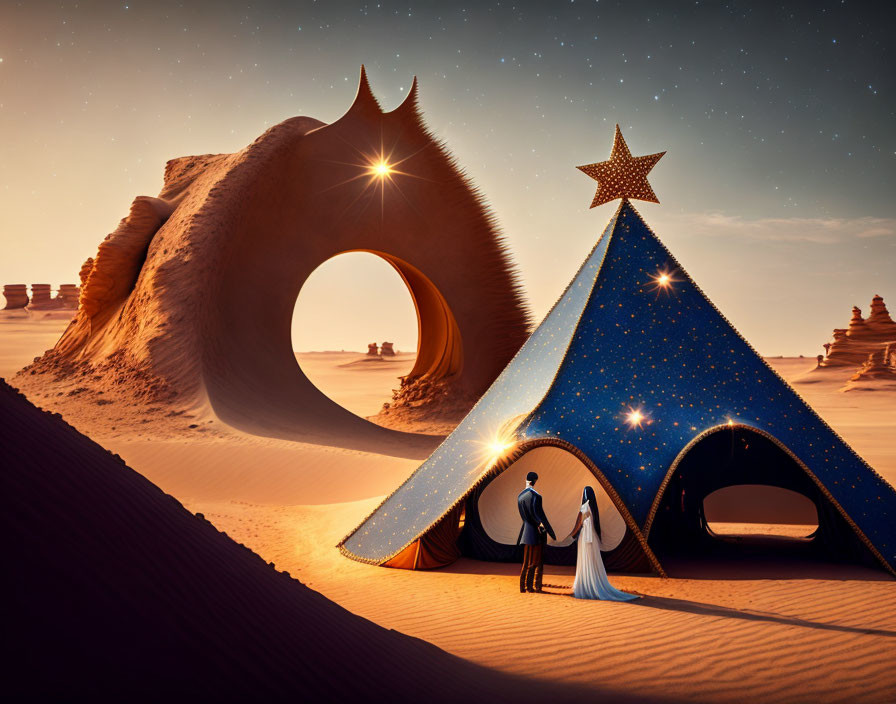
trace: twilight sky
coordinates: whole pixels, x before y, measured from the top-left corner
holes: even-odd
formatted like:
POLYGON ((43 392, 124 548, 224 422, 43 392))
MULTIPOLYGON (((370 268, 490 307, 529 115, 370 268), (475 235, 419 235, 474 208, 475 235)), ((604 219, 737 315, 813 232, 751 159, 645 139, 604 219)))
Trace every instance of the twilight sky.
MULTIPOLYGON (((896 315, 896 60, 892 35, 896 12, 880 2, 757 3, 596 1, 435 3, 250 2, 16 2, 2 0, 0 12, 0 283, 75 283, 80 265, 126 213, 133 196, 159 193, 165 161, 180 155, 239 151, 274 123, 301 114, 332 122, 348 108, 355 94, 359 64, 366 64, 374 92, 386 110, 399 104, 416 74, 426 123, 449 147, 492 205, 519 267, 536 320, 541 318, 571 277, 614 211, 615 203, 588 211, 596 184, 573 167, 608 158, 616 121, 635 156, 668 150, 649 178, 662 204, 634 203, 649 224, 736 327, 764 354, 817 354, 833 327, 845 327, 852 304, 866 308, 872 295, 883 294, 896 315)), ((362 349, 368 341, 390 339, 406 350, 417 340, 412 305, 396 275, 369 255, 345 255, 321 267, 300 296, 295 347, 362 349)))

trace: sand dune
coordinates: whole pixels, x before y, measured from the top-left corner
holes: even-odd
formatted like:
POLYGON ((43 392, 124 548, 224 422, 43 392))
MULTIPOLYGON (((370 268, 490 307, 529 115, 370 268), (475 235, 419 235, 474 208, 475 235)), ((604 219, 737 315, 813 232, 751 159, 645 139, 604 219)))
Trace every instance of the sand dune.
POLYGON ((327 447, 245 436, 194 440, 138 440, 118 439, 108 444, 131 466, 141 468, 141 472, 164 490, 183 500, 224 501, 235 498, 255 503, 289 505, 303 504, 340 503, 388 493, 415 469, 420 461, 327 447))
POLYGON ((358 352, 304 352, 295 354, 304 373, 315 386, 342 407, 364 418, 374 416, 381 411, 384 403, 391 400, 394 391, 400 384, 400 377, 407 375, 412 370, 415 360, 415 354, 400 354, 390 358, 369 358, 358 352), (345 371, 358 372, 347 377, 345 371))
POLYGON ((71 320, 71 310, 62 315, 57 311, 37 313, 24 310, 0 311, 0 366, 0 377, 9 378, 35 358, 53 347, 71 320))
POLYGON ((273 567, 202 520, 77 431, 34 407, 0 380, 0 410, 6 422, 0 429, 4 453, 2 488, 5 509, 0 516, 5 560, 15 568, 15 580, 4 580, 4 638, 8 646, 4 662, 3 694, 14 700, 166 701, 266 701, 283 699, 344 701, 348 697, 374 700, 492 701, 534 696, 540 700, 582 701, 583 690, 493 673, 449 655, 428 644, 379 627, 353 615, 273 567))
POLYGON ((571 598, 572 568, 548 567, 546 582, 563 586, 549 595, 520 595, 517 590, 518 566, 462 560, 448 568, 426 573, 368 567, 340 557, 330 546, 378 503, 371 500, 353 504, 309 507, 261 507, 239 502, 190 505, 215 523, 346 608, 377 623, 419 637, 459 656, 508 672, 625 691, 638 697, 665 696, 695 702, 887 702, 896 699, 896 583, 882 571, 852 566, 733 564, 707 569, 707 565, 678 563, 669 572, 687 576, 669 579, 614 575, 615 586, 648 595, 635 603, 588 602, 571 598), (522 654, 538 652, 535 665, 522 654))

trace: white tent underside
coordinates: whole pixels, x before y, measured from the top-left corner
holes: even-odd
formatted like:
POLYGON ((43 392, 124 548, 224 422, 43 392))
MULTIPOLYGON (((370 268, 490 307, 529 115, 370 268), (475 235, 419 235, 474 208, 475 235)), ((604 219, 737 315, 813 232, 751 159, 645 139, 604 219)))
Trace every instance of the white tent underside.
POLYGON ((481 494, 478 505, 479 514, 484 530, 493 541, 514 546, 519 536, 521 521, 517 505, 517 496, 525 486, 525 475, 533 470, 540 476, 535 489, 542 495, 544 510, 559 540, 563 540, 573 529, 581 504, 584 486, 593 486, 596 495, 600 517, 603 551, 609 551, 620 545, 626 530, 625 521, 604 489, 585 465, 571 453, 557 447, 538 447, 528 452, 492 481, 481 494))

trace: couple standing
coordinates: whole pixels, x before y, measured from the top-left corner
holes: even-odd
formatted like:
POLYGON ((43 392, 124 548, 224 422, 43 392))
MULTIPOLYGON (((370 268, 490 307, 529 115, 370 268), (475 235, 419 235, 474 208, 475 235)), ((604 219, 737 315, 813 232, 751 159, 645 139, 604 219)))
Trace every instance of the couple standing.
MULTIPOLYGON (((599 516, 594 489, 589 486, 584 488, 581 507, 575 525, 569 537, 579 536, 575 581, 573 587, 573 594, 576 598, 621 601, 633 600, 640 597, 616 589, 609 583, 600 553, 600 531, 599 516)), ((542 592, 544 549, 549 534, 556 542, 556 536, 542 508, 542 496, 533 488, 539 476, 534 472, 528 472, 526 479, 526 488, 518 495, 518 507, 523 523, 518 541, 525 547, 520 582, 520 592, 542 592)))

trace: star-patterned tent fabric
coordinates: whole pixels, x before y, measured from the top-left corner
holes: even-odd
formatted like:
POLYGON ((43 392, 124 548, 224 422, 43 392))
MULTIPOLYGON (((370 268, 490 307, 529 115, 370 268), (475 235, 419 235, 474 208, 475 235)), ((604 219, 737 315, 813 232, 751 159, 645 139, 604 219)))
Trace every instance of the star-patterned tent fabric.
POLYGON ((667 483, 689 447, 719 427, 745 428, 773 441, 803 469, 862 548, 891 572, 896 564, 896 493, 769 367, 708 300, 627 200, 623 201, 599 241, 559 301, 468 416, 420 468, 339 545, 346 555, 367 562, 394 566, 433 565, 433 561, 419 558, 429 529, 451 530, 441 519, 462 505, 466 498, 530 448, 550 443, 570 450, 586 464, 608 492, 657 572, 663 572, 646 539, 667 483))

